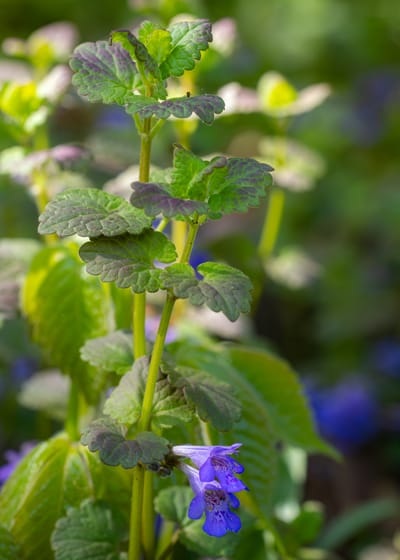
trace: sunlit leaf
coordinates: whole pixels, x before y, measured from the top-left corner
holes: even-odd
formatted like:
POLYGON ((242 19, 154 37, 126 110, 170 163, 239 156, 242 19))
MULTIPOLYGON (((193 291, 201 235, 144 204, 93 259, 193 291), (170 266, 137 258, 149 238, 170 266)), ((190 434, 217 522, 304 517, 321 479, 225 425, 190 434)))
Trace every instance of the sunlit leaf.
POLYGON ((164 78, 172 76, 179 76, 183 74, 185 70, 192 70, 195 65, 195 61, 201 59, 201 51, 208 49, 208 44, 212 41, 211 24, 205 20, 195 20, 197 21, 181 22, 173 24, 167 29, 170 33, 171 37, 170 51, 161 66, 161 71, 164 78))
POLYGON ((198 273, 204 277, 198 280, 192 267, 185 264, 175 264, 166 268, 162 274, 162 281, 167 288, 171 288, 176 296, 180 298, 188 298, 193 305, 206 305, 213 311, 222 311, 226 317, 232 321, 236 320, 241 312, 246 314, 250 309, 250 294, 252 287, 250 280, 240 271, 227 265, 213 262, 206 262, 198 266, 198 273))
POLYGON ((172 38, 170 32, 149 21, 144 21, 139 28, 138 36, 140 40, 146 47, 151 56, 160 64, 166 59, 171 49, 172 38))
POLYGON ((114 282, 121 288, 131 287, 135 292, 156 291, 161 288, 160 275, 163 270, 154 266, 154 260, 166 263, 174 261, 176 257, 174 245, 161 233, 148 229, 138 236, 130 235, 118 236, 110 238, 101 237, 84 244, 80 250, 80 255, 86 264, 89 274, 100 275, 103 282, 114 282))
POLYGON ((115 372, 120 375, 126 372, 131 366, 134 360, 132 348, 132 334, 126 331, 119 330, 99 338, 87 340, 81 349, 81 355, 82 359, 97 367, 109 372, 115 372))
POLYGON ((136 66, 129 53, 118 43, 110 45, 107 41, 87 42, 79 45, 74 51, 70 61, 70 66, 75 73, 72 79, 73 84, 80 95, 92 102, 115 103, 122 105, 126 103, 127 98, 133 95, 133 91, 138 83, 139 77, 136 66))
POLYGON ((140 210, 133 207, 121 197, 96 189, 89 189, 68 189, 57 195, 47 206, 39 218, 39 233, 43 234, 56 233, 62 237, 76 234, 84 237, 113 236, 125 233, 137 234, 151 226, 151 220, 140 210))

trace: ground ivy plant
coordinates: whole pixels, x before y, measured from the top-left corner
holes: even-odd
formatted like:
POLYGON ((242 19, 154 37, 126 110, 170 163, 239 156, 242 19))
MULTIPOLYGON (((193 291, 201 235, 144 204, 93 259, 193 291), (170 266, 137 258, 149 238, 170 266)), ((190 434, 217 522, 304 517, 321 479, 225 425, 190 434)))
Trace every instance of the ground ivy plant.
POLYGON ((204 20, 174 22, 167 29, 145 20, 135 34, 128 30, 112 31, 109 40, 80 44, 69 60, 77 93, 90 102, 121 105, 132 118, 140 138, 139 177, 132 177, 129 200, 97 188, 67 188, 55 196, 41 209, 39 229, 45 243, 33 258, 22 292, 23 310, 31 325, 33 339, 41 346, 50 364, 71 379, 65 430, 35 447, 21 462, 0 493, 0 558, 75 560, 148 560, 184 557, 234 557, 251 545, 282 558, 294 558, 304 543, 301 522, 308 513, 304 511, 284 530, 289 546, 274 524, 274 509, 283 496, 279 454, 288 446, 330 454, 330 448, 318 438, 297 376, 285 362, 262 348, 220 343, 196 329, 186 330, 170 342, 167 336, 171 322, 178 322, 183 311, 176 313, 177 302, 208 307, 233 321, 250 310, 252 284, 244 273, 224 263, 204 262, 195 269, 189 262, 199 230, 207 222, 257 206, 272 182, 271 167, 254 159, 217 155, 203 159, 181 145, 174 145, 172 167, 152 172, 151 151, 153 139, 166 120, 196 117, 208 126, 225 109, 221 97, 209 94, 168 98, 168 80, 193 69, 212 39, 210 23, 204 20), (162 308, 155 338, 146 334, 150 295, 161 294, 162 308), (180 223, 183 242, 176 245, 166 234, 168 223, 180 223))

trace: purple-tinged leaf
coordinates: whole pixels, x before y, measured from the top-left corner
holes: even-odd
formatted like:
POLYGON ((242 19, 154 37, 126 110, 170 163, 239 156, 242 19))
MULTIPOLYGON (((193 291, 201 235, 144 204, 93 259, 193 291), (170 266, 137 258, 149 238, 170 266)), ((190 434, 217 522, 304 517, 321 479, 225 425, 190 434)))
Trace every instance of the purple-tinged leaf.
POLYGON ((172 98, 158 103, 150 103, 140 107, 134 98, 127 99, 126 111, 131 114, 137 113, 141 118, 148 118, 154 116, 159 119, 167 119, 172 116, 180 119, 189 117, 194 113, 206 124, 211 125, 214 120, 214 115, 221 113, 224 109, 224 103, 222 99, 215 95, 208 94, 191 97, 172 98))
POLYGON ((181 22, 173 24, 167 28, 171 35, 171 42, 170 51, 164 62, 160 66, 163 78, 167 78, 171 76, 181 76, 185 70, 192 70, 195 65, 195 61, 201 59, 201 51, 208 49, 208 44, 212 41, 211 24, 206 20, 196 20, 198 21, 181 22))
POLYGON ((246 212, 248 208, 258 206, 260 198, 266 194, 266 188, 272 185, 272 177, 270 173, 273 169, 269 165, 262 163, 250 158, 228 158, 228 172, 223 181, 219 183, 215 182, 215 189, 208 201, 213 218, 217 218, 222 215, 234 212, 246 212))
POLYGON ((161 269, 154 266, 154 260, 164 263, 173 262, 176 258, 175 246, 161 233, 150 229, 145 231, 140 235, 125 235, 108 238, 100 237, 84 244, 80 250, 80 256, 86 264, 87 271, 94 275, 100 275, 103 282, 115 282, 118 287, 124 288, 131 287, 134 292, 141 293, 145 291, 154 292, 162 287, 160 279, 161 269))
POLYGON ((134 440, 125 438, 125 429, 111 419, 106 417, 102 417, 94 421, 84 430, 81 440, 82 444, 87 446, 91 452, 99 451, 100 460, 107 465, 112 466, 116 466, 120 465, 126 469, 135 467, 139 462, 143 465, 151 465, 162 462, 169 451, 167 440, 157 436, 151 432, 143 432, 138 434, 134 440))
POLYGON ((145 45, 132 34, 129 30, 122 29, 118 30, 112 31, 110 35, 110 40, 112 44, 120 44, 131 56, 137 63, 143 67, 145 72, 153 76, 153 77, 161 80, 160 71, 157 64, 148 51, 145 45))
POLYGON ((160 214, 168 218, 174 218, 180 220, 184 220, 196 213, 200 215, 207 213, 208 207, 204 202, 172 197, 161 184, 135 182, 131 184, 134 191, 130 199, 131 202, 135 207, 142 208, 147 215, 154 217, 160 214))
POLYGON ((110 44, 104 40, 93 43, 89 42, 79 45, 74 51, 70 61, 70 66, 75 73, 72 80, 79 94, 92 102, 115 103, 124 105, 133 94, 133 90, 137 87, 140 81, 136 66, 129 53, 119 44, 110 44))
POLYGON ((97 189, 68 189, 56 196, 47 206, 39 218, 39 233, 44 234, 56 233, 61 237, 76 234, 83 237, 114 236, 125 233, 138 234, 151 225, 151 220, 140 210, 133 207, 126 201, 120 197, 97 189))
POLYGON ((204 262, 198 268, 198 273, 205 278, 198 279, 193 268, 189 265, 180 263, 167 267, 161 275, 161 280, 166 288, 171 288, 177 298, 188 298, 193 305, 205 305, 215 312, 222 311, 229 320, 234 321, 238 318, 241 312, 245 313, 250 311, 250 294, 252 287, 251 283, 247 276, 240 271, 227 265, 210 262, 204 262))

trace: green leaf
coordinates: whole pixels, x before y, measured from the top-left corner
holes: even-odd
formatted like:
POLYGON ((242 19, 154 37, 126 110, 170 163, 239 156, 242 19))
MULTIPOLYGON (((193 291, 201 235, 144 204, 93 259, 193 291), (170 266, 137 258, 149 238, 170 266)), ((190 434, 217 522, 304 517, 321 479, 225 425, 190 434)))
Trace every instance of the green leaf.
POLYGON ((151 225, 151 220, 140 210, 133 207, 121 197, 96 189, 90 188, 86 189, 68 189, 57 195, 47 206, 39 218, 39 233, 44 234, 56 233, 62 237, 76 234, 83 237, 114 236, 125 233, 138 234, 151 225))
POLYGON ((84 431, 81 440, 83 444, 88 446, 89 450, 93 452, 99 451, 100 460, 107 465, 112 466, 120 465, 126 469, 133 468, 139 463, 146 465, 152 465, 162 462, 170 450, 165 439, 157 436, 151 432, 143 432, 138 434, 134 440, 125 439, 125 430, 111 419, 106 417, 102 417, 92 422, 84 431))
MULTIPOLYGON (((134 424, 140 417, 142 410, 142 403, 146 385, 148 370, 148 357, 142 357, 135 362, 132 370, 124 375, 105 403, 104 412, 118 422, 125 424, 134 424)), ((171 387, 168 381, 164 376, 157 381, 153 400, 152 417, 152 427, 156 429, 170 427, 179 424, 190 422, 193 417, 193 408, 186 403, 182 390, 171 387)))
POLYGON ((105 503, 85 500, 79 508, 72 508, 67 511, 67 516, 58 520, 51 541, 55 556, 55 560, 119 560, 119 546, 122 536, 113 518, 112 512, 105 503))
POLYGON ((164 62, 170 52, 172 39, 170 32, 168 30, 164 29, 150 21, 144 21, 140 26, 138 34, 139 39, 146 47, 150 55, 155 59, 158 64, 164 62))
POLYGON ((12 535, 8 530, 1 526, 0 527, 0 560, 15 560, 21 556, 16 545, 14 539, 12 535))
POLYGON ((39 252, 33 260, 24 285, 22 302, 24 312, 32 326, 33 339, 41 346, 51 365, 69 375, 80 387, 89 403, 95 402, 103 389, 107 379, 91 366, 80 359, 80 349, 88 338, 94 338, 105 334, 107 328, 106 319, 109 313, 109 299, 104 287, 98 280, 87 275, 77 255, 77 247, 72 243, 67 246, 55 246, 46 248, 39 252))
POLYGON ((5 125, 10 128, 11 132, 15 131, 17 135, 28 133, 30 135, 40 126, 45 122, 49 114, 49 107, 45 100, 39 96, 38 88, 36 82, 20 83, 7 81, 0 85, 0 114, 4 116, 5 125))
POLYGON ((172 197, 162 185, 151 183, 134 182, 132 185, 134 191, 130 199, 131 203, 138 208, 142 208, 148 216, 154 217, 160 214, 168 218, 174 218, 180 220, 184 220, 193 216, 194 214, 201 215, 207 214, 209 208, 205 203, 198 201, 172 197))
POLYGON ((229 533, 221 537, 213 538, 206 534, 202 528, 205 520, 199 520, 190 523, 185 526, 179 536, 179 541, 189 549, 196 553, 201 555, 201 557, 216 558, 226 557, 231 558, 238 543, 239 545, 240 535, 232 533, 229 533))
MULTIPOLYGON (((0 496, 0 522, 12 535, 21 552, 19 558, 28 559, 53 560, 53 554, 50 547, 50 536, 58 518, 64 514, 66 507, 77 507, 83 498, 96 497, 100 492, 105 494, 111 478, 115 484, 116 472, 105 472, 106 468, 85 449, 62 433, 37 446, 21 461, 2 489, 0 496)), ((114 484, 114 493, 127 492, 127 487, 123 490, 114 484)))
POLYGON ((173 369, 167 368, 167 373, 172 385, 178 388, 182 389, 188 402, 193 404, 200 418, 204 421, 210 422, 218 431, 229 431, 237 421, 239 421, 241 414, 241 406, 237 398, 233 393, 232 386, 227 383, 222 383, 216 380, 211 376, 200 370, 187 367, 178 366, 173 369))
POLYGON ((140 293, 145 291, 154 292, 161 288, 160 275, 162 270, 154 266, 153 261, 157 260, 164 263, 173 262, 176 258, 175 246, 161 233, 146 229, 141 235, 126 235, 109 238, 101 237, 84 244, 80 250, 80 256, 87 265, 87 269, 90 274, 99 275, 104 282, 115 282, 118 287, 122 288, 131 287, 134 292, 140 293))
POLYGON ((168 27, 171 37, 170 52, 164 61, 161 66, 161 70, 163 78, 174 76, 181 76, 185 70, 192 70, 195 65, 195 61, 201 59, 201 51, 208 49, 208 43, 212 41, 211 24, 205 20, 199 20, 195 21, 175 23, 168 27))
POLYGON ((272 177, 270 173, 272 169, 269 165, 262 163, 250 158, 228 158, 228 171, 223 181, 213 183, 216 186, 215 191, 211 193, 208 201, 212 215, 215 218, 234 212, 245 212, 251 207, 258 206, 260 198, 266 195, 266 188, 272 184, 272 177))
POLYGON ((177 298, 188 298, 193 305, 206 305, 212 310, 216 312, 222 311, 229 320, 234 321, 239 317, 240 313, 247 313, 250 309, 250 294, 252 287, 250 280, 240 271, 228 265, 211 262, 201 263, 197 270, 204 278, 199 280, 195 275, 194 271, 190 265, 177 263, 166 268, 161 275, 162 281, 167 288, 171 288, 177 298))
POLYGON ((179 524, 179 527, 189 523, 188 512, 189 505, 193 498, 193 492, 189 486, 170 486, 169 487, 161 490, 157 495, 155 499, 155 509, 165 519, 179 524))
POLYGON ((132 348, 132 333, 120 330, 98 338, 87 340, 81 349, 81 358, 85 361, 96 367, 104 370, 108 372, 115 372, 122 376, 132 365, 134 358, 132 348))
POLYGON ((229 355, 233 365, 254 388, 263 400, 276 433, 281 438, 285 441, 309 451, 319 451, 333 456, 337 456, 336 452, 317 435, 310 410, 303 392, 302 387, 295 373, 286 362, 269 352, 258 349, 235 346, 229 349, 229 355))
POLYGON ((215 379, 233 386, 242 407, 242 415, 240 420, 234 424, 231 431, 220 436, 217 443, 225 445, 239 442, 243 444, 240 451, 240 461, 245 467, 243 479, 250 489, 247 499, 253 501, 258 509, 263 513, 265 517, 270 517, 271 499, 277 475, 277 459, 276 438, 272 430, 271 422, 264 402, 253 386, 236 370, 229 364, 228 357, 220 348, 210 342, 205 345, 199 346, 188 340, 184 340, 169 347, 180 367, 184 366, 201 369, 206 372, 215 379))
POLYGON ((70 66, 75 73, 71 79, 80 96, 87 98, 90 102, 115 103, 122 105, 131 97, 140 80, 136 67, 129 53, 119 44, 110 44, 105 41, 99 41, 94 43, 88 42, 79 45, 74 51, 70 61, 70 66))
POLYGON ((149 118, 154 116, 159 119, 167 119, 173 116, 180 119, 190 117, 194 112, 203 123, 210 125, 213 123, 215 114, 220 114, 225 108, 224 102, 219 96, 208 94, 198 96, 173 98, 158 103, 145 103, 141 98, 139 105, 134 97, 128 100, 126 106, 126 111, 131 114, 137 114, 143 118, 149 118))

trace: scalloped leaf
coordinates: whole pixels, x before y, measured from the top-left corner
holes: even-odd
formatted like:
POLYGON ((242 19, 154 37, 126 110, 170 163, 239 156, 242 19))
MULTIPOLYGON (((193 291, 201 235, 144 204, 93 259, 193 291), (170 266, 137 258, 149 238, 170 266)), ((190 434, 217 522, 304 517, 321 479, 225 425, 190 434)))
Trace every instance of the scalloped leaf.
POLYGON ((133 207, 121 197, 96 189, 89 188, 87 189, 68 189, 57 195, 46 207, 44 211, 39 217, 39 233, 43 234, 56 233, 61 237, 75 234, 84 237, 113 236, 125 233, 138 234, 151 226, 151 219, 140 210, 133 207))
POLYGON ((206 20, 195 20, 197 21, 181 22, 173 24, 168 27, 171 37, 170 52, 160 67, 163 78, 174 76, 181 76, 185 70, 192 70, 195 65, 195 61, 201 59, 201 52, 207 49, 209 44, 212 40, 211 24, 206 20))
POLYGON ((135 207, 142 208, 147 215, 153 217, 162 214, 164 217, 182 220, 189 218, 195 214, 202 215, 206 214, 208 210, 208 206, 204 202, 172 197, 163 185, 152 183, 147 183, 135 182, 131 184, 134 191, 129 200, 135 207))
POLYGON ((318 436, 313 422, 312 415, 301 386, 296 374, 285 361, 271 353, 264 350, 236 346, 229 349, 229 355, 233 365, 251 384, 264 401, 266 407, 275 431, 280 438, 289 443, 309 451, 318 451, 337 458, 338 453, 318 436))
POLYGON ((221 383, 205 372, 200 370, 181 366, 177 366, 173 369, 167 368, 168 377, 172 385, 183 390, 185 396, 188 402, 193 404, 200 418, 204 421, 209 422, 219 431, 229 431, 235 423, 239 421, 241 414, 241 406, 232 389, 232 386, 227 383, 221 383))
POLYGON ((197 269, 198 273, 205 278, 198 279, 193 268, 189 265, 179 263, 166 267, 161 276, 162 282, 166 288, 171 288, 177 298, 188 298, 193 305, 206 305, 212 310, 216 312, 222 311, 229 320, 234 321, 239 317, 240 313, 246 313, 250 311, 250 304, 252 284, 248 277, 240 271, 228 265, 212 262, 204 262, 197 269))
MULTIPOLYGON (((124 375, 105 403, 103 412, 118 422, 124 424, 135 424, 142 413, 142 405, 147 379, 149 361, 147 357, 142 357, 136 361, 131 371, 124 375)), ((156 429, 170 427, 191 421, 193 417, 193 407, 187 403, 182 390, 172 387, 164 376, 157 381, 153 400, 152 415, 152 427, 156 429)))
POLYGON ((224 110, 225 106, 224 101, 219 96, 208 94, 198 96, 173 98, 157 103, 146 103, 141 99, 139 104, 135 98, 127 100, 126 111, 131 114, 137 113, 141 118, 149 118, 153 116, 159 119, 167 119, 173 116, 180 119, 190 117, 194 112, 201 121, 208 125, 213 123, 215 114, 219 114, 224 110))
POLYGON ((123 536, 108 505, 103 502, 95 501, 89 499, 82 502, 79 508, 71 508, 67 511, 67 515, 57 521, 51 542, 55 555, 55 560, 97 560, 101 559, 114 560, 120 560, 119 546, 123 536))
POLYGON ((139 85, 140 79, 136 66, 129 53, 119 44, 110 44, 106 41, 87 42, 80 45, 74 50, 69 64, 74 72, 72 82, 81 97, 87 98, 91 102, 101 102, 106 104, 115 103, 123 106, 132 95, 133 90, 139 85))
POLYGON ((145 230, 140 236, 126 235, 109 238, 101 237, 84 244, 80 249, 80 255, 86 266, 89 273, 95 275, 100 275, 103 282, 115 282, 118 287, 123 288, 131 287, 134 292, 141 293, 145 291, 154 292, 161 288, 160 277, 162 270, 154 266, 153 262, 157 260, 163 263, 168 263, 176 260, 176 253, 174 245, 162 233, 151 230, 145 230))
POLYGON ((100 460, 105 464, 111 466, 116 466, 120 465, 126 469, 135 467, 139 463, 146 465, 152 465, 162 462, 169 451, 168 443, 166 439, 160 437, 151 432, 142 432, 137 435, 135 440, 125 439, 125 430, 110 418, 103 417, 94 421, 84 430, 81 440, 82 444, 86 445, 91 452, 99 451, 100 460))
POLYGON ((214 183, 216 189, 210 195, 208 202, 213 218, 217 218, 222 215, 234 212, 245 212, 251 207, 258 206, 260 198, 266 195, 266 188, 272 185, 272 177, 270 173, 273 169, 269 165, 262 163, 250 158, 228 158, 228 172, 222 181, 214 183))
POLYGON ((108 331, 107 318, 110 312, 110 299, 104 286, 96 279, 87 275, 78 257, 76 245, 71 243, 67 245, 48 247, 39 252, 33 260, 23 288, 22 299, 23 310, 32 326, 33 340, 39 344, 47 357, 50 365, 59 369, 64 373, 70 375, 83 391, 88 402, 95 403, 105 385, 107 378, 80 358, 80 349, 87 339, 104 335, 108 331))
POLYGON ((132 349, 132 333, 125 331, 119 330, 104 336, 87 340, 80 350, 81 358, 85 361, 98 368, 109 372, 113 372, 122 375, 131 368, 134 360, 132 349))

